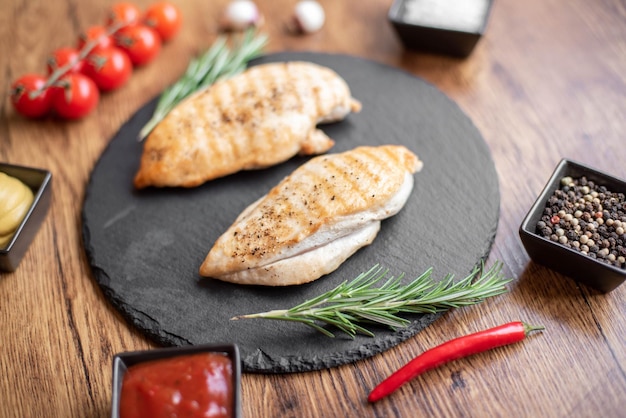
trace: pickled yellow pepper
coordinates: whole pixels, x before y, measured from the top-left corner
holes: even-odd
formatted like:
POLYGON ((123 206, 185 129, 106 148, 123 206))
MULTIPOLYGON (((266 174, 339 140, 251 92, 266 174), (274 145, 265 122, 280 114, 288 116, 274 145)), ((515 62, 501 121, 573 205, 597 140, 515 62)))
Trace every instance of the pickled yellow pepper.
POLYGON ((2 249, 9 243, 33 202, 34 198, 32 190, 25 184, 17 178, 8 175, 0 171, 0 249, 2 249))

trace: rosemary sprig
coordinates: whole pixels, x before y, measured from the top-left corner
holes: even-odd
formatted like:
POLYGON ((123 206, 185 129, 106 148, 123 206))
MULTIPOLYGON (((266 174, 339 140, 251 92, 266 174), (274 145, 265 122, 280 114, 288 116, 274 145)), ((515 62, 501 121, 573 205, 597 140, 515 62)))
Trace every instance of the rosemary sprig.
POLYGON ((141 130, 139 134, 139 140, 143 140, 166 115, 184 99, 195 92, 207 87, 222 78, 231 77, 245 70, 248 62, 261 55, 263 49, 267 42, 267 35, 255 35, 254 30, 250 28, 235 44, 231 50, 228 46, 226 36, 220 36, 208 50, 199 56, 191 60, 183 76, 161 94, 152 117, 141 130))
POLYGON ((376 265, 351 281, 345 281, 333 289, 289 309, 275 310, 261 313, 242 315, 230 318, 234 320, 256 318, 260 318, 298 322, 309 326, 330 337, 334 337, 333 333, 319 323, 331 325, 352 337, 359 333, 373 337, 374 333, 362 324, 377 324, 387 326, 393 329, 406 327, 411 321, 398 315, 405 313, 435 313, 454 308, 476 304, 489 297, 499 295, 507 291, 506 286, 512 279, 505 278, 502 274, 502 263, 496 262, 485 272, 484 265, 478 266, 465 278, 455 283, 453 274, 448 274, 443 280, 437 281, 432 278, 432 267, 405 286, 402 282, 404 274, 397 277, 388 277, 388 270, 376 265))

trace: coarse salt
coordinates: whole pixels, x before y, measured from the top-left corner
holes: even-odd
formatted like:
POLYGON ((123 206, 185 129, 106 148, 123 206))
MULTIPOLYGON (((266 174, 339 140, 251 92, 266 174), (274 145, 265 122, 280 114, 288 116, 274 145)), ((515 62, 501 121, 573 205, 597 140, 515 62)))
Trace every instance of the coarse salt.
POLYGON ((477 32, 482 29, 488 11, 490 0, 406 0, 404 4, 404 9, 403 20, 407 23, 423 26, 437 27, 439 28, 470 32, 477 32))

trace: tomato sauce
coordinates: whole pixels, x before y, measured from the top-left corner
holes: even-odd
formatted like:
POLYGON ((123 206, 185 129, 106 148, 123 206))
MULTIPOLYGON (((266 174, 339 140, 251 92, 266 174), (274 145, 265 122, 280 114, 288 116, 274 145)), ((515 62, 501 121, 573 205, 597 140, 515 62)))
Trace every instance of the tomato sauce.
POLYGON ((233 372, 232 361, 226 354, 216 353, 200 353, 180 356, 137 364, 129 367, 123 379, 120 403, 120 418, 127 418, 152 417, 150 418, 173 417, 181 418, 186 417, 218 418, 234 416, 233 393, 233 372))

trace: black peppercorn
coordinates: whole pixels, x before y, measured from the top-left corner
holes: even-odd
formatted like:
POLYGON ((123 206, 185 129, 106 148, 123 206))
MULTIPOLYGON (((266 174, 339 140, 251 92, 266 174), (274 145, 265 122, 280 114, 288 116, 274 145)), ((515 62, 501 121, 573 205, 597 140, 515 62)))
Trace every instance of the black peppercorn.
POLYGON ((555 242, 598 260, 621 268, 626 269, 626 199, 624 193, 613 193, 604 186, 597 185, 585 177, 575 178, 569 177, 561 181, 561 188, 555 191, 547 201, 541 218, 536 225, 536 233, 555 242))

